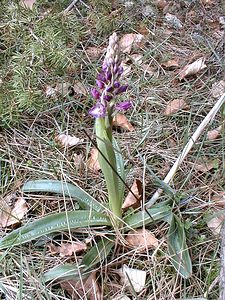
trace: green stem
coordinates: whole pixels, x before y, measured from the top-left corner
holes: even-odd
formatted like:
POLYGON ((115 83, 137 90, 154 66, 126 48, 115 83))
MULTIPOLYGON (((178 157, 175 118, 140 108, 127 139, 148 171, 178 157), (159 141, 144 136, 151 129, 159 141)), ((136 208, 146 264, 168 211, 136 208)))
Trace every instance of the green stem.
POLYGON ((109 207, 113 214, 113 222, 116 227, 118 227, 120 222, 119 220, 122 216, 122 212, 121 207, 122 203, 119 195, 118 182, 118 177, 115 171, 116 169, 117 171, 115 154, 111 140, 112 134, 110 130, 109 124, 106 125, 106 120, 103 118, 96 118, 96 128, 97 143, 98 147, 101 153, 99 151, 99 157, 98 159, 106 182, 106 186, 108 191, 109 203, 109 207), (107 163, 106 158, 108 161, 107 163))

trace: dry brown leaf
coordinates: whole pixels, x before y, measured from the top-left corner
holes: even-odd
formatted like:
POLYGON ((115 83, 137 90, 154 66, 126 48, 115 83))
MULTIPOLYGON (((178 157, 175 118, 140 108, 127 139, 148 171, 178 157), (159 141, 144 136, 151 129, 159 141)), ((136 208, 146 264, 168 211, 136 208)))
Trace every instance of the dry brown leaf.
POLYGON ((131 191, 129 191, 129 192, 123 203, 122 208, 125 209, 131 207, 136 208, 140 206, 140 202, 142 197, 142 184, 140 180, 139 179, 135 179, 131 188, 131 191), (132 190, 133 193, 131 193, 132 190))
POLYGON ((86 51, 87 54, 89 58, 94 60, 95 59, 99 58, 101 54, 105 51, 105 48, 102 48, 91 46, 87 48, 86 51))
POLYGON ((187 65, 180 71, 179 75, 179 79, 181 80, 188 76, 195 75, 202 70, 207 67, 205 64, 205 58, 203 57, 198 59, 192 63, 187 65))
POLYGON ((158 8, 162 10, 166 9, 165 8, 168 4, 169 3, 165 0, 156 0, 155 3, 157 7, 158 8))
POLYGON ((37 1, 35 0, 21 0, 21 2, 20 2, 23 7, 26 8, 32 9, 33 8, 33 4, 37 1))
POLYGON ((51 253, 54 254, 60 254, 61 257, 70 256, 71 256, 75 253, 82 252, 80 251, 84 251, 87 249, 87 245, 84 243, 79 241, 79 242, 72 241, 74 242, 67 243, 63 243, 59 246, 57 246, 51 243, 52 244, 48 244, 48 247, 51 253))
POLYGON ((61 145, 61 146, 68 147, 72 147, 77 145, 83 142, 85 140, 83 139, 77 138, 77 137, 64 134, 60 134, 55 137, 55 141, 61 145))
POLYGON ((26 201, 25 201, 23 197, 18 197, 18 198, 13 194, 8 196, 0 202, 0 227, 4 228, 5 227, 13 225, 19 223, 22 218, 24 217, 28 210, 26 201), (13 208, 10 202, 15 200, 16 199, 15 204, 14 202, 13 208))
POLYGON ((126 34, 122 37, 121 38, 119 42, 120 50, 124 53, 128 53, 128 55, 131 51, 132 47, 140 47, 142 42, 143 42, 144 36, 141 34, 129 33, 131 34, 126 34))
POLYGON ((45 87, 45 95, 48 97, 55 97, 57 93, 56 89, 48 85, 45 87))
POLYGON ((173 59, 171 60, 169 60, 162 64, 163 67, 170 69, 174 69, 178 67, 179 67, 179 62, 178 64, 177 60, 173 59))
POLYGON ((216 82, 212 85, 211 92, 213 98, 217 98, 216 99, 221 97, 225 91, 225 82, 224 80, 220 80, 222 81, 216 82))
POLYGON ((213 233, 215 235, 219 235, 224 221, 225 217, 223 213, 220 213, 216 215, 206 222, 207 224, 207 225, 213 233))
POLYGON ((123 129, 130 131, 134 131, 134 127, 132 125, 127 119, 125 115, 121 114, 118 113, 113 119, 113 126, 122 128, 123 129))
POLYGON ((66 96, 71 94, 72 92, 73 94, 73 88, 71 84, 72 83, 66 82, 60 82, 56 84, 55 91, 60 94, 64 97, 66 97, 66 96))
POLYGON ((128 242, 129 246, 136 249, 137 250, 142 251, 147 248, 157 247, 159 244, 158 240, 155 237, 149 230, 143 228, 141 229, 140 229, 129 231, 126 237, 126 241, 128 242))
POLYGON ((85 86, 84 85, 84 84, 79 81, 75 81, 74 85, 73 86, 73 91, 77 94, 87 95, 87 91, 85 86))
POLYGON ((81 281, 72 280, 68 280, 60 283, 62 289, 66 290, 71 296, 73 300, 83 299, 96 300, 102 300, 103 296, 99 285, 97 281, 96 274, 96 272, 92 272, 88 278, 81 281))
POLYGON ((185 109, 187 109, 188 105, 187 104, 184 100, 185 99, 175 99, 171 101, 167 104, 165 111, 164 112, 165 117, 166 116, 168 116, 172 115, 180 110, 185 109))
POLYGON ((129 56, 131 57, 131 58, 135 64, 140 65, 142 63, 143 59, 143 55, 139 54, 133 54, 129 56))
POLYGON ((132 66, 127 64, 126 63, 122 61, 121 66, 123 68, 123 72, 121 76, 121 78, 125 77, 126 79, 127 77, 131 72, 132 66))
POLYGON ((219 192, 218 192, 214 195, 213 196, 211 200, 218 206, 224 207, 225 205, 225 192, 223 191, 219 192))
POLYGON ((151 76, 155 75, 156 72, 155 69, 148 64, 143 64, 141 65, 143 70, 146 76, 147 73, 150 77, 151 76))
POLYGON ((87 166, 92 172, 97 173, 99 173, 97 172, 101 169, 98 159, 98 150, 96 148, 92 148, 90 152, 90 156, 88 160, 87 161, 87 166))
POLYGON ((201 161, 195 163, 194 165, 194 169, 202 173, 206 173, 211 170, 218 167, 219 161, 220 160, 215 159, 211 161, 208 161, 206 158, 206 160, 201 162, 201 161))
POLYGON ((207 139, 211 141, 215 140, 220 137, 222 128, 222 126, 220 126, 216 128, 207 132, 207 139))

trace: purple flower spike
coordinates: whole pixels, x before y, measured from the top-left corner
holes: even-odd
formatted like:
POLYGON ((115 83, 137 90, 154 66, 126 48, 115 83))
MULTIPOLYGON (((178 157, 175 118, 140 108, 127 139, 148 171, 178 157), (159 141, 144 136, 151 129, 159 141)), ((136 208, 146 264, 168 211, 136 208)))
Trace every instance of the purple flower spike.
POLYGON ((97 80, 102 81, 104 83, 106 83, 106 79, 104 75, 105 74, 99 73, 97 76, 97 80))
POLYGON ((106 113, 106 108, 103 104, 102 105, 99 101, 96 105, 89 110, 89 114, 93 116, 94 118, 98 118, 105 117, 106 113))
POLYGON ((99 88, 102 89, 104 88, 104 83, 102 81, 98 80, 96 80, 96 83, 99 88))
POLYGON ((94 99, 98 100, 100 98, 100 94, 98 90, 94 88, 92 90, 91 88, 91 93, 94 99))
POLYGON ((107 69, 108 68, 108 64, 104 63, 103 62, 102 69, 105 73, 107 69))
POLYGON ((117 104, 116 104, 115 108, 118 110, 127 110, 132 107, 132 102, 130 101, 124 101, 126 102, 121 102, 117 104))
POLYGON ((114 82, 114 87, 117 88, 121 87, 120 86, 120 83, 117 81, 114 82))
POLYGON ((120 86, 116 92, 115 93, 116 95, 120 94, 124 92, 128 89, 128 85, 123 85, 125 86, 120 86))
POLYGON ((102 98, 104 98, 104 100, 109 101, 113 98, 111 95, 106 95, 102 98))

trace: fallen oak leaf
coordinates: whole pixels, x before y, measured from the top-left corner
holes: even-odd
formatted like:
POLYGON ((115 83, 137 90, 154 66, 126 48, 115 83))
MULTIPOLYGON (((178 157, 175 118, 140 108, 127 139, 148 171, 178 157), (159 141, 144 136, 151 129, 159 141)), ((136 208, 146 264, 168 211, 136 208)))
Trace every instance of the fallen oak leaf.
POLYGON ((214 140, 215 140, 221 136, 222 126, 222 125, 214 129, 207 132, 207 140, 213 141, 214 140))
POLYGON ((87 159, 87 164, 88 170, 89 168, 92 172, 97 173, 98 173, 101 168, 98 160, 98 150, 96 148, 92 148, 90 152, 90 156, 88 160, 87 159))
POLYGON ((167 104, 165 111, 164 112, 165 117, 166 116, 168 116, 172 115, 180 110, 185 109, 189 108, 188 107, 188 106, 184 99, 175 99, 171 101, 167 104))
POLYGON ((37 0, 21 0, 20 3, 24 8, 27 8, 32 9, 34 4, 36 1, 37 0))
POLYGON ((139 179, 135 179, 132 185, 131 190, 128 194, 124 201, 123 206, 122 204, 122 209, 126 209, 130 207, 135 208, 139 207, 140 206, 140 202, 142 197, 142 184, 140 180, 139 179))
POLYGON ((0 227, 4 228, 5 227, 6 227, 19 223, 21 219, 25 216, 28 210, 26 201, 25 201, 23 197, 18 197, 13 206, 13 208, 10 206, 9 201, 11 197, 15 197, 15 195, 10 195, 5 198, 9 197, 7 198, 9 199, 3 199, 3 201, 1 201, 0 214, 0 227))
POLYGON ((130 247, 137 249, 135 250, 143 251, 143 250, 148 248, 157 247, 159 244, 158 240, 155 237, 150 231, 144 228, 140 229, 129 231, 125 239, 130 247))
POLYGON ((77 137, 64 134, 60 134, 55 137, 55 141, 61 145, 61 146, 68 147, 72 147, 84 142, 84 139, 77 138, 77 137))
POLYGON ((134 127, 132 125, 127 119, 125 115, 121 114, 118 113, 113 119, 113 126, 122 128, 123 129, 130 131, 134 131, 134 127))
POLYGON ((179 79, 182 80, 186 77, 189 76, 195 75, 202 70, 207 67, 205 64, 205 59, 203 56, 192 63, 187 65, 180 71, 179 75, 179 79))
POLYGON ((144 36, 141 34, 129 33, 131 34, 126 34, 122 37, 121 38, 119 42, 119 45, 121 52, 130 54, 132 47, 140 47, 142 42, 143 42, 144 36))
POLYGON ((217 98, 216 99, 221 97, 225 91, 225 81, 223 80, 218 81, 220 82, 216 82, 212 85, 211 92, 213 98, 217 98))
POLYGON ((67 291, 71 296, 73 300, 83 299, 96 300, 102 300, 103 298, 102 292, 98 283, 97 279, 96 272, 92 272, 86 279, 76 280, 70 280, 64 281, 60 283, 61 288, 67 291))
POLYGON ((216 194, 212 196, 211 200, 218 206, 224 207, 225 205, 225 192, 223 191, 219 191, 221 192, 217 192, 216 194))
POLYGON ((177 60, 173 59, 171 60, 169 60, 163 63, 162 64, 163 67, 170 69, 174 69, 178 67, 179 67, 179 62, 178 64, 177 60))
POLYGON ((51 243, 52 244, 48 244, 48 247, 51 253, 54 254, 58 254, 62 257, 68 256, 72 256, 74 253, 78 253, 87 249, 87 245, 83 242, 77 242, 73 241, 69 243, 63 243, 59 246, 57 246, 51 243))
POLYGON ((207 225, 211 231, 212 231, 214 235, 219 235, 223 224, 224 223, 225 217, 223 212, 221 212, 216 214, 206 221, 207 225))
POLYGON ((75 82, 72 88, 73 88, 74 93, 78 94, 87 95, 87 90, 83 83, 79 81, 75 81, 75 82))

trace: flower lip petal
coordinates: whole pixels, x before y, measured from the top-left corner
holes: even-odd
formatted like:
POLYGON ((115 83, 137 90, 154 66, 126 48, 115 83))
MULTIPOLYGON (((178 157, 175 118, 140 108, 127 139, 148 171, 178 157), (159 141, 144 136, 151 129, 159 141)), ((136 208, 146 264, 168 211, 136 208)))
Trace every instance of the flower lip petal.
POLYGON ((115 106, 116 109, 119 110, 127 110, 132 107, 132 102, 130 101, 125 101, 123 102, 117 103, 115 106))
POLYGON ((100 98, 100 94, 98 90, 96 88, 92 88, 94 89, 91 89, 91 93, 94 99, 98 100, 100 98))
POLYGON ((89 110, 89 114, 93 116, 95 118, 105 117, 106 115, 106 107, 101 103, 99 102, 89 110))

